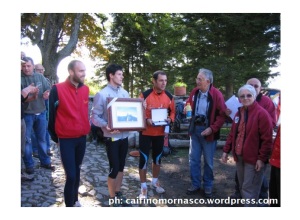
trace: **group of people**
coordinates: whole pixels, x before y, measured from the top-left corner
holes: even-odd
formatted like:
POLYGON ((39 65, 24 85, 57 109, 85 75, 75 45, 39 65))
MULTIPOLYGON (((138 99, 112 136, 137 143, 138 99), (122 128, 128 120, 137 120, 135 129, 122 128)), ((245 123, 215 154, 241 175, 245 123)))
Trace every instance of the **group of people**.
MULTIPOLYGON (((80 167, 84 157, 86 146, 86 137, 91 128, 91 124, 102 129, 109 165, 107 184, 110 199, 118 198, 119 203, 114 203, 113 206, 130 206, 121 190, 128 149, 128 131, 111 129, 108 122, 108 98, 130 98, 129 94, 122 86, 124 77, 122 65, 114 64, 108 65, 106 69, 107 85, 94 96, 91 114, 88 114, 89 88, 84 83, 86 69, 84 63, 78 60, 72 60, 68 66, 69 76, 65 81, 52 86, 49 97, 49 115, 48 129, 52 140, 57 143, 60 148, 61 160, 65 171, 66 179, 64 191, 64 199, 66 207, 81 207, 78 197, 78 191, 80 179, 80 167)), ((226 163, 230 151, 234 155, 237 169, 237 183, 241 198, 257 200, 264 180, 265 169, 272 151, 272 135, 274 124, 271 116, 260 103, 267 97, 261 97, 257 89, 261 86, 259 80, 251 78, 238 92, 239 99, 242 105, 233 119, 231 130, 223 150, 222 160, 226 163)), ((230 109, 226 107, 222 93, 213 86, 213 72, 207 69, 200 69, 196 79, 197 86, 192 90, 187 101, 192 105, 192 117, 190 121, 189 132, 191 140, 189 159, 191 185, 187 190, 188 195, 194 194, 203 189, 204 195, 208 198, 212 197, 214 177, 213 170, 213 162, 217 141, 220 136, 220 129, 230 113, 230 109), (204 158, 203 176, 201 174, 201 158, 202 154, 204 158)), ((139 149, 140 153, 139 162, 140 190, 139 199, 147 199, 149 185, 159 193, 166 192, 158 180, 163 151, 165 132, 165 126, 153 126, 151 112, 152 108, 163 108, 168 109, 168 116, 165 121, 169 124, 175 121, 175 104, 174 97, 166 90, 167 80, 167 74, 160 70, 153 73, 152 78, 153 87, 141 93, 139 97, 144 99, 143 106, 146 117, 146 129, 140 132, 139 139, 139 149), (147 184, 146 176, 150 152, 152 159, 152 182, 147 184)), ((30 114, 31 120, 27 119, 29 125, 26 131, 26 139, 31 137, 32 127, 36 129, 45 124, 35 122, 42 116, 45 109, 44 99, 48 99, 46 92, 50 89, 46 81, 41 80, 42 75, 29 74, 24 65, 22 69, 22 76, 36 78, 44 83, 42 88, 36 88, 33 80, 24 80, 24 84, 30 87, 26 91, 34 96, 42 98, 40 102, 36 103, 37 107, 26 108, 25 113, 30 114), (37 123, 33 127, 32 123, 37 123)), ((45 142, 45 133, 39 137, 39 143, 41 165, 45 167, 52 166, 47 157, 47 150, 45 142)), ((26 171, 33 166, 32 161, 25 157, 26 171)), ((280 181, 280 174, 276 168, 272 173, 275 177, 276 181, 280 181)), ((33 61, 25 59, 26 64, 33 65, 33 61)), ((30 149, 26 149, 24 155, 31 155, 30 149)), ((271 188, 277 192, 277 183, 271 188)), ((274 161, 274 166, 278 167, 278 161, 274 161)), ((278 150, 276 156, 278 160, 278 150)))
MULTIPOLYGON (((276 199, 269 206, 280 206, 280 122, 276 113, 275 105, 270 98, 260 93, 261 87, 261 82, 256 78, 250 78, 238 91, 238 98, 242 106, 239 108, 232 121, 232 126, 223 149, 223 154, 221 159, 225 164, 228 159, 228 154, 232 152, 236 165, 236 185, 233 199, 245 199, 245 206, 261 206, 258 199, 276 199), (266 167, 270 160, 272 167, 271 180, 269 184, 265 175, 266 167), (273 129, 278 126, 279 127, 275 141, 273 144, 273 129), (270 194, 268 197, 268 190, 270 194)), ((187 195, 194 194, 203 189, 205 197, 210 198, 212 194, 214 176, 213 175, 213 159, 216 146, 216 140, 219 139, 220 129, 228 116, 231 114, 231 110, 225 104, 223 96, 220 91, 213 86, 213 75, 211 71, 206 69, 200 69, 196 79, 197 87, 193 89, 186 103, 190 103, 192 107, 192 117, 190 121, 189 132, 191 142, 189 154, 189 160, 191 181, 191 185, 187 190, 187 195), (204 159, 203 175, 201 175, 201 158, 202 154, 204 159)))
MULTIPOLYGON (((53 85, 50 92, 49 101, 49 120, 48 129, 52 140, 58 144, 60 148, 61 160, 65 171, 66 179, 64 191, 64 199, 66 207, 80 207, 81 205, 78 199, 78 191, 80 179, 80 167, 84 157, 86 146, 86 136, 91 130, 90 124, 102 128, 109 165, 109 169, 107 183, 110 199, 118 198, 121 202, 112 204, 115 206, 131 206, 126 203, 126 199, 121 191, 122 182, 128 149, 128 138, 129 132, 121 130, 114 130, 109 127, 108 122, 107 98, 130 98, 129 93, 121 87, 124 79, 122 66, 115 64, 107 65, 106 72, 107 85, 94 96, 92 111, 89 119, 88 114, 89 89, 84 83, 86 69, 84 63, 78 60, 74 60, 69 63, 68 68, 69 76, 64 82, 53 85)), ((139 165, 139 171, 141 182, 141 191, 140 198, 143 199, 147 198, 147 188, 146 177, 148 160, 151 148, 152 150, 152 168, 153 176, 151 186, 159 193, 165 192, 158 180, 164 140, 164 126, 156 127, 152 127, 151 112, 151 108, 164 108, 169 109, 169 115, 166 120, 169 124, 175 119, 175 106, 173 96, 165 90, 167 82, 166 72, 158 71, 153 74, 153 89, 141 94, 140 97, 145 99, 143 104, 146 114, 146 118, 147 129, 141 132, 140 141, 140 149, 141 155, 139 165)))

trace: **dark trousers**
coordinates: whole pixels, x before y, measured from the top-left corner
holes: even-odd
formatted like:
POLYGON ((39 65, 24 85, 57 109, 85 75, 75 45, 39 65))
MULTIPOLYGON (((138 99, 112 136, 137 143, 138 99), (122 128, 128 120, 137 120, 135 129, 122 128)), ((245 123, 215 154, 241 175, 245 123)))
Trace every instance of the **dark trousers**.
POLYGON ((92 136, 93 140, 97 140, 97 131, 99 128, 93 124, 91 124, 91 128, 92 136))
POLYGON ((116 141, 112 141, 112 138, 105 138, 106 149, 110 167, 109 174, 108 176, 114 180, 117 176, 119 172, 123 172, 125 166, 126 158, 128 150, 128 138, 120 139, 116 141))
POLYGON ((277 203, 274 201, 269 201, 271 202, 270 206, 273 207, 280 207, 280 168, 274 167, 276 166, 271 166, 270 180, 269 189, 269 193, 270 199, 277 199, 277 203))
POLYGON ((61 160, 64 168, 66 177, 66 181, 64 189, 64 195, 65 203, 66 207, 72 207, 78 199, 78 192, 80 180, 80 167, 82 163, 84 157, 86 146, 86 135, 78 138, 65 138, 59 139, 60 147, 61 160))

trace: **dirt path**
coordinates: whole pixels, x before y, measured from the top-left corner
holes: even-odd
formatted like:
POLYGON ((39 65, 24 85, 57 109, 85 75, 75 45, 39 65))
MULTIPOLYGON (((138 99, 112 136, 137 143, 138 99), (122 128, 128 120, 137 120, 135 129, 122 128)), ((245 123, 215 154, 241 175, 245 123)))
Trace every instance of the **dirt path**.
POLYGON ((162 167, 159 179, 160 179, 161 183, 165 188, 166 192, 163 196, 163 198, 174 199, 204 199, 200 201, 206 203, 206 204, 170 204, 167 206, 194 207, 218 207, 239 206, 237 205, 224 204, 226 198, 228 203, 228 197, 233 194, 234 190, 234 186, 235 164, 232 157, 229 157, 229 160, 227 164, 220 163, 220 159, 223 152, 221 148, 217 148, 214 158, 214 176, 215 180, 214 183, 213 194, 214 204, 207 204, 208 203, 203 194, 203 192, 199 192, 198 194, 194 195, 187 195, 186 191, 190 184, 190 178, 188 162, 188 148, 179 148, 175 153, 170 155, 162 160, 162 167), (220 203, 221 199, 223 199, 223 204, 220 203))

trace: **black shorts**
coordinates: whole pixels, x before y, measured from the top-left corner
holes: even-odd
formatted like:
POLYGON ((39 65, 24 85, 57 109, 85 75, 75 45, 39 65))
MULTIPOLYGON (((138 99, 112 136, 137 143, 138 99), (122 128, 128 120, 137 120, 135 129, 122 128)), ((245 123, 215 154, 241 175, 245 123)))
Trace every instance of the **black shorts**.
POLYGON ((128 138, 120 139, 116 141, 112 141, 112 138, 109 138, 105 137, 104 139, 106 146, 107 155, 109 162, 110 169, 109 172, 109 177, 115 179, 118 173, 119 172, 123 172, 125 165, 125 160, 127 155, 128 149, 128 138))
POLYGON ((152 149, 152 159, 154 164, 159 165, 161 164, 161 158, 163 154, 164 136, 154 136, 140 135, 139 140, 139 149, 140 153, 139 168, 142 169, 146 169, 149 157, 150 149, 152 149))

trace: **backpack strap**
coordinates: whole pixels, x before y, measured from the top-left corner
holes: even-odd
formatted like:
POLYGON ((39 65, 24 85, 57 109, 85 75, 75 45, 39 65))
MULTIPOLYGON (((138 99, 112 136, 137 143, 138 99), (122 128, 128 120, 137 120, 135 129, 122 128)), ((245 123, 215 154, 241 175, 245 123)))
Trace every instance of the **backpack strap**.
MULTIPOLYGON (((152 88, 150 89, 149 89, 142 93, 145 100, 147 97, 148 97, 153 90, 152 88)), ((171 101, 173 99, 173 95, 169 92, 166 90, 165 91, 165 92, 171 101)))
POLYGON ((142 93, 145 100, 147 97, 148 97, 153 90, 152 88, 150 89, 149 89, 142 93))
POLYGON ((173 98, 173 96, 169 91, 165 90, 165 92, 168 96, 171 101, 173 98))

